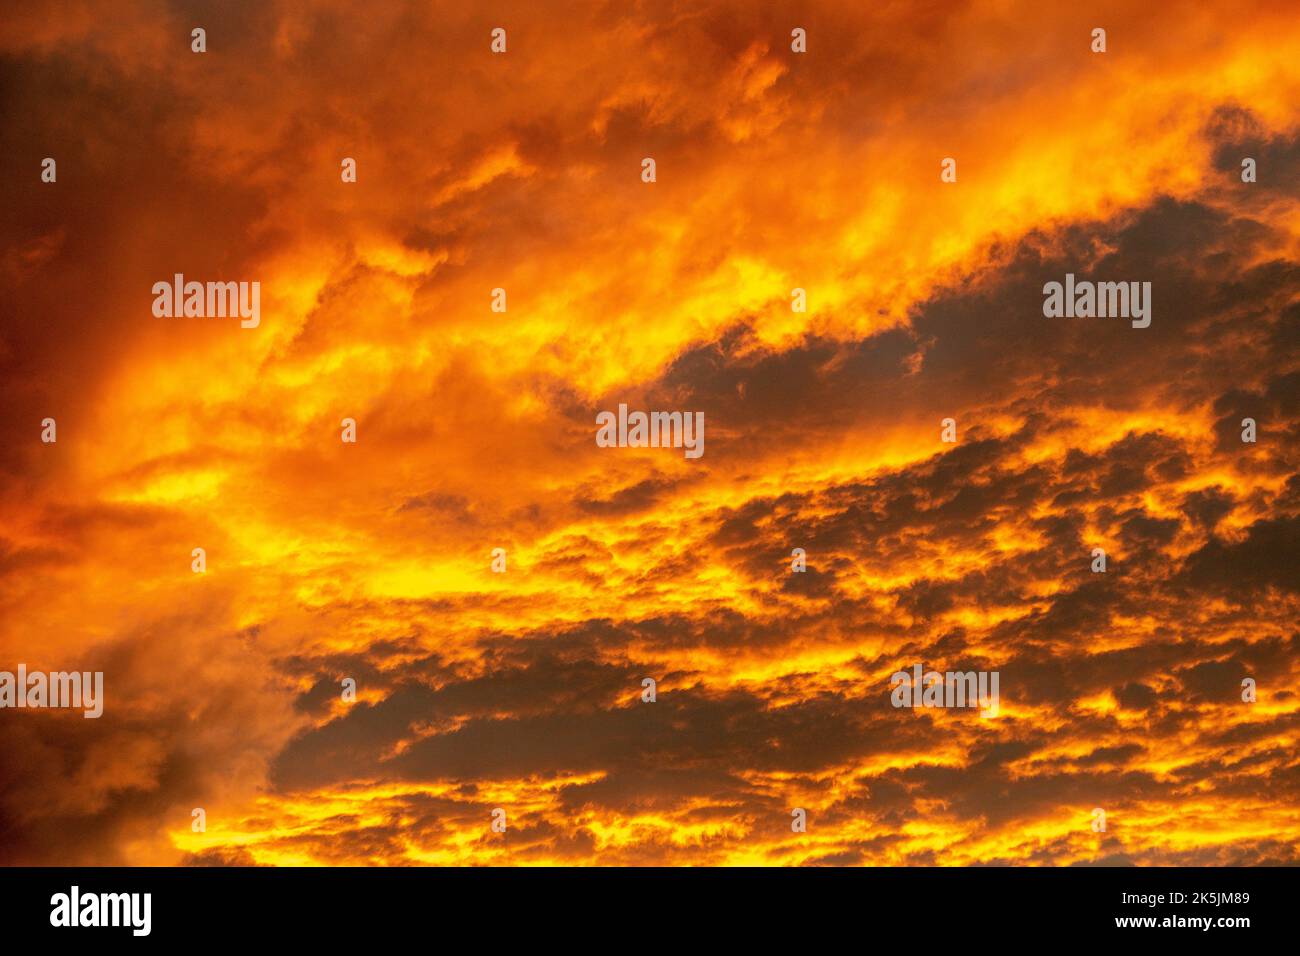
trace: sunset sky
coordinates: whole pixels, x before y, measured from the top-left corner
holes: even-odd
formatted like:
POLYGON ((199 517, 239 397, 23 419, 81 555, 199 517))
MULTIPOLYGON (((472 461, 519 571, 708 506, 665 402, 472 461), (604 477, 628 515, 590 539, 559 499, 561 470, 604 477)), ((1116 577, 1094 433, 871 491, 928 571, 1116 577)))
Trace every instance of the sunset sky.
POLYGON ((1300 13, 1295 2, 633 2, 67 2, 12 4, 0 26, 0 669, 103 671, 105 713, 0 709, 0 865, 1030 865, 1300 863, 1300 13), (1001 713, 893 708, 889 675, 914 666, 1000 672, 1001 713), (596 414, 619 407, 705 413, 705 451, 596 447, 596 414), (1152 320, 1043 317, 1043 284, 1066 277, 1152 282, 1152 320), (260 281, 262 320, 154 316, 152 286, 179 273, 195 281, 260 281), (791 808, 807 809, 807 833, 791 832, 791 808))

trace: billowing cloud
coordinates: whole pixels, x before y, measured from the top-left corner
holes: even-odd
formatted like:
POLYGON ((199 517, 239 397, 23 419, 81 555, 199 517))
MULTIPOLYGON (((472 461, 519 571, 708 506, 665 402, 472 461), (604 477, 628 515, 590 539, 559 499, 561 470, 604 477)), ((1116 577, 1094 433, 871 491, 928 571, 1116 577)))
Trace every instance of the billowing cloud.
POLYGON ((140 2, 106 18, 82 4, 30 4, 0 27, 0 171, 9 187, 0 256, 0 669, 103 670, 105 715, 0 709, 0 861, 9 864, 1248 864, 1297 862, 1300 559, 1300 128, 1300 25, 1270 3, 1183 3, 1152 11, 805 3, 592 4, 389 7, 339 2, 225 7, 140 2), (1000 713, 893 707, 890 675, 913 666, 1000 674, 1000 713), (262 322, 153 316, 151 286, 178 273, 202 281, 260 281, 262 322), (705 451, 597 447, 595 417, 619 406, 705 414, 705 451), (1043 316, 1044 285, 1066 277, 1151 283, 1152 322, 1043 316), (495 26, 508 29, 506 54, 488 49, 495 26), (808 53, 790 51, 792 28, 807 29, 808 53), (1088 49, 1096 25, 1107 28, 1107 53, 1088 49), (940 182, 942 158, 957 159, 957 182, 940 182), (207 53, 190 52, 193 28, 207 30, 207 53), (791 809, 807 810, 807 833, 791 831, 791 809))

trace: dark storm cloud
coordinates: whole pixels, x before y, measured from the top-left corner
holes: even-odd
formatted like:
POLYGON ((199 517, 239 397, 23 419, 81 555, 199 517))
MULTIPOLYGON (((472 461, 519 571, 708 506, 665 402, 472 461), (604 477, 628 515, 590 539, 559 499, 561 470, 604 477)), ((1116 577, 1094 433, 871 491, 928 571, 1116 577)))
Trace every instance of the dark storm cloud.
POLYGON ((1292 515, 1258 521, 1249 527, 1244 538, 1238 542, 1225 542, 1217 538, 1212 538, 1188 558, 1179 578, 1180 582, 1197 589, 1237 595, 1243 598, 1271 586, 1293 592, 1300 592, 1300 516, 1292 515))

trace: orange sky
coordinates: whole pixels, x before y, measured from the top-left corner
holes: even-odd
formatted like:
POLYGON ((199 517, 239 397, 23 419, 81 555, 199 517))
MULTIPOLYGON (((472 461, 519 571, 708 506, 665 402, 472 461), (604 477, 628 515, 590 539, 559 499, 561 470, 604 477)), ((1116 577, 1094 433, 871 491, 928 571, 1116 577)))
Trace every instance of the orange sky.
POLYGON ((11 864, 652 864, 1293 863, 1300 847, 1297 667, 1300 548, 1300 16, 1279 3, 1053 4, 662 3, 361 4, 125 4, 110 17, 88 3, 27 3, 0 24, 4 197, 0 262, 0 669, 103 670, 105 716, 0 709, 0 862, 11 864), (888 677, 914 665, 1001 673, 1001 714, 893 709, 888 677), (1042 286, 1067 274, 1153 284, 1153 321, 1043 317, 1042 286), (596 447, 595 414, 618 407, 705 412, 706 452, 596 447), (153 282, 188 279, 261 282, 261 322, 153 316, 153 282), (808 832, 790 832, 791 807, 807 809, 808 832), (1241 182, 1241 158, 1257 160, 1258 183, 1241 182), (1239 440, 1245 416, 1259 422, 1258 443, 1239 440), (341 419, 357 420, 357 443, 340 442, 341 419), (1089 571, 1094 547, 1107 550, 1107 574, 1089 571), (806 549, 808 572, 790 572, 791 549, 806 549), (807 30, 807 54, 790 51, 792 28, 807 30), (40 182, 42 158, 57 159, 57 182, 40 182), (957 182, 940 182, 942 158, 957 159, 957 182), (192 28, 206 29, 207 53, 190 52, 192 28), (1241 702, 1242 677, 1258 681, 1258 701, 1241 702), (659 681, 654 704, 640 701, 643 677, 659 681), (959 441, 939 441, 945 417, 957 420, 959 441), (341 182, 342 158, 356 158, 357 182, 341 182))

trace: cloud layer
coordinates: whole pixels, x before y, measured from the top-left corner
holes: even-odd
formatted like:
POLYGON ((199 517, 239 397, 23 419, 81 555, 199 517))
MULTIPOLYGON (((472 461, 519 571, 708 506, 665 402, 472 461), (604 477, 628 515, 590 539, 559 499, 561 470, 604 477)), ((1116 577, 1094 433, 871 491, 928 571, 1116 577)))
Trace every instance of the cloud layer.
POLYGON ((109 19, 80 3, 30 4, 0 28, 0 173, 9 185, 0 256, 0 668, 104 670, 106 715, 0 710, 0 862, 7 864, 1239 864, 1300 862, 1300 665, 1300 218, 1300 24, 1271 4, 1242 2, 1047 12, 1039 6, 714 3, 452 5, 132 4, 109 19), (891 707, 889 675, 915 665, 1001 673, 1001 714, 891 707), (595 414, 618 406, 705 412, 706 453, 596 447, 595 414), (1153 321, 1043 317, 1043 287, 1067 274, 1153 283, 1153 321), (153 317, 150 288, 173 276, 262 283, 262 322, 153 317), (509 31, 505 55, 488 50, 495 26, 509 31), (941 158, 957 159, 958 182, 940 182, 941 158), (57 183, 39 181, 42 158, 57 158, 57 183), (790 52, 792 28, 807 29, 808 53, 790 52), (1089 51, 1094 26, 1107 28, 1107 53, 1089 51), (357 183, 340 182, 342 158, 356 158, 357 183), (341 419, 356 419, 358 442, 340 442, 341 419), (191 53, 190 30, 202 26, 209 52, 191 53), (40 442, 43 418, 57 419, 58 442, 40 442), (207 550, 207 573, 191 573, 192 548, 207 550), (793 807, 807 809, 808 832, 791 832, 793 807), (1257 160, 1258 182, 1241 182, 1242 158, 1257 160))

